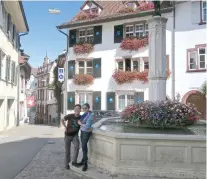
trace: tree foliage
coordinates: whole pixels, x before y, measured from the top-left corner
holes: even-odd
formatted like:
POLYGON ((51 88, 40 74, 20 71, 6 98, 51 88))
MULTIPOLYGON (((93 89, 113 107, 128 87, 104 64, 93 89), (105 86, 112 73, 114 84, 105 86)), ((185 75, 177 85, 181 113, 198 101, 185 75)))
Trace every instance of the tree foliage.
POLYGON ((204 82, 201 87, 201 93, 205 95, 207 94, 207 90, 206 92, 207 88, 206 90, 207 83, 205 82, 204 82))

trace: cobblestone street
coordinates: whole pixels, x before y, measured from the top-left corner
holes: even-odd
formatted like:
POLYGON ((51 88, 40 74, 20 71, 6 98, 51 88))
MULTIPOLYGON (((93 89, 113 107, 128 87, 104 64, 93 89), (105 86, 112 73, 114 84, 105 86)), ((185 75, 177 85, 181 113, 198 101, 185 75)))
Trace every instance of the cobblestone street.
MULTIPOLYGON (((36 156, 23 171, 16 176, 15 179, 82 179, 83 177, 72 170, 66 171, 64 168, 64 148, 63 141, 60 139, 55 139, 53 144, 53 140, 43 147, 39 153, 36 156)), ((87 179, 87 177, 84 177, 84 179, 87 179)))

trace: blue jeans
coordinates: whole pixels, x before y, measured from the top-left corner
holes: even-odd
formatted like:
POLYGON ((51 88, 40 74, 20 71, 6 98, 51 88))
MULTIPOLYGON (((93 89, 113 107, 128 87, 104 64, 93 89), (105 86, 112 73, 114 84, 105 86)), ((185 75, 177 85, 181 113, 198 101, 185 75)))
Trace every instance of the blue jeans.
POLYGON ((90 132, 81 131, 81 140, 83 155, 82 162, 83 164, 87 164, 88 160, 88 148, 87 144, 89 140, 92 133, 90 132))

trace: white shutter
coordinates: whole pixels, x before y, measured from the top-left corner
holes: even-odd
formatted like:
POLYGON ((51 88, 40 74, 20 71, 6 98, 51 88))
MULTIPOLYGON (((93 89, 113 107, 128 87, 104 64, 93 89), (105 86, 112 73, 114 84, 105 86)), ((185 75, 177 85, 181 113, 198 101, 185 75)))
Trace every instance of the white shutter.
POLYGON ((199 24, 200 22, 200 17, 201 19, 200 14, 200 1, 194 1, 190 2, 191 4, 191 20, 192 24, 199 24))
POLYGON ((2 8, 3 8, 2 4, 2 0, 0 0, 0 27, 4 28, 3 27, 3 12, 2 8))

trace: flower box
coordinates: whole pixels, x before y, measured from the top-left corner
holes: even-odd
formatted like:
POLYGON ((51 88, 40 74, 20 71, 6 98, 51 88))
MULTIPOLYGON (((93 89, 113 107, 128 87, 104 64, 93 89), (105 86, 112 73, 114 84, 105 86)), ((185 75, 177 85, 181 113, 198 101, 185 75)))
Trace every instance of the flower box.
POLYGON ((140 2, 139 10, 142 11, 146 11, 154 9, 154 4, 150 2, 142 2, 141 4, 140 2))
POLYGON ((128 37, 126 38, 121 42, 120 47, 121 49, 127 51, 125 50, 132 51, 137 51, 141 48, 146 47, 148 44, 148 37, 139 38, 135 37, 128 37))
POLYGON ((145 127, 162 128, 160 129, 168 128, 172 128, 185 127, 193 124, 196 123, 199 118, 199 113, 197 110, 194 105, 190 104, 189 105, 183 104, 177 101, 172 101, 168 100, 166 101, 159 101, 155 102, 149 101, 145 101, 136 105, 131 105, 125 108, 122 113, 122 118, 125 122, 126 121, 135 126, 141 127, 145 127))
POLYGON ((77 55, 82 54, 87 54, 93 51, 93 44, 85 43, 81 44, 77 44, 73 46, 74 53, 77 55))
POLYGON ((85 86, 93 84, 94 78, 92 75, 86 74, 76 74, 73 79, 73 83, 77 85, 80 85, 85 86))
POLYGON ((97 14, 87 13, 82 12, 80 13, 76 16, 76 21, 83 20, 90 19, 94 18, 98 16, 97 14))
POLYGON ((119 9, 118 12, 118 13, 122 13, 120 14, 125 13, 130 13, 135 11, 135 8, 129 7, 123 7, 119 9))
MULTIPOLYGON (((117 84, 121 85, 127 83, 132 83, 136 80, 141 81, 143 84, 148 82, 148 70, 145 70, 140 72, 132 71, 134 72, 128 71, 126 71, 116 70, 112 76, 115 80, 117 84)), ((170 71, 168 70, 166 70, 166 75, 168 79, 170 75, 170 71)))

